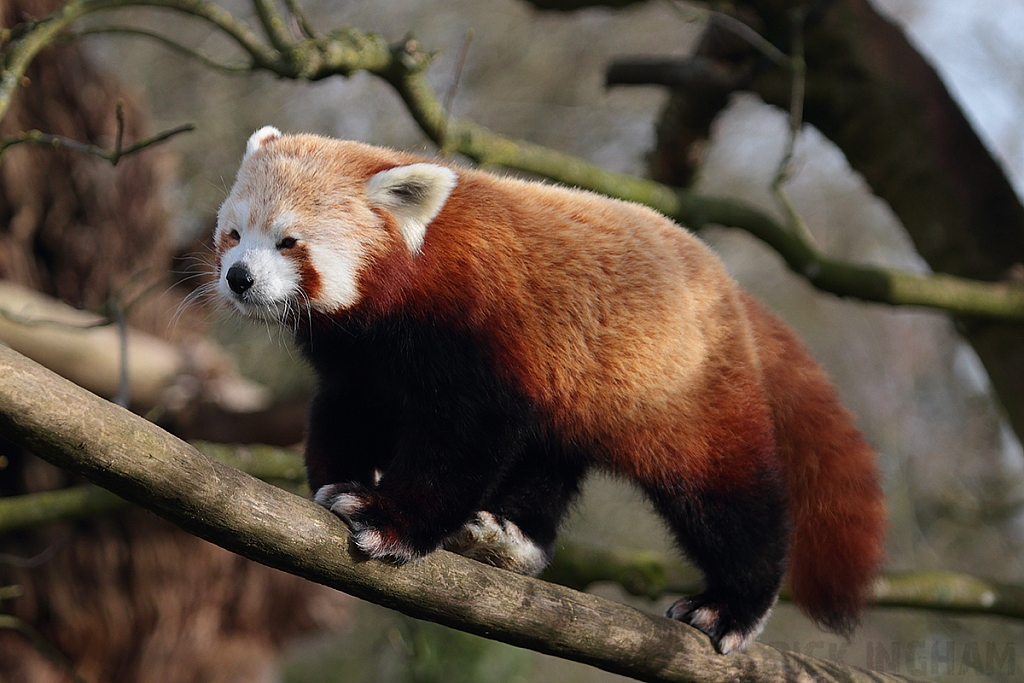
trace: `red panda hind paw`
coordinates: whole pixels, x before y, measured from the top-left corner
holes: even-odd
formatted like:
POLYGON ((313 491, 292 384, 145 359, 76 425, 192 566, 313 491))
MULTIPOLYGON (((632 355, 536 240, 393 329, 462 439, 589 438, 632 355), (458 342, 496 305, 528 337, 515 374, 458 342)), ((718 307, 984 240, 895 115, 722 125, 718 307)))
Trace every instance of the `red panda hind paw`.
POLYGON ((686 623, 700 630, 709 636, 716 650, 721 654, 742 650, 757 638, 763 630, 771 613, 771 607, 752 621, 746 619, 747 625, 742 625, 740 621, 731 615, 728 607, 724 605, 715 605, 704 599, 702 594, 677 600, 666 610, 665 617, 686 623))
POLYGON ((522 574, 536 576, 549 562, 548 553, 531 539, 511 520, 499 517, 488 511, 478 511, 474 518, 445 540, 444 545, 446 549, 472 559, 522 574))

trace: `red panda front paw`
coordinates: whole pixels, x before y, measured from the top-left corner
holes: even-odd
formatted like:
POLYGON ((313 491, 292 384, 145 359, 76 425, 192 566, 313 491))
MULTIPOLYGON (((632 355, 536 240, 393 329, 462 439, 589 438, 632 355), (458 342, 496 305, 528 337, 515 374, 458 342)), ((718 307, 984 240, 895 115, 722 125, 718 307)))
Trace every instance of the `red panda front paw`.
POLYGON ((738 614, 728 604, 712 600, 703 593, 695 596, 682 598, 671 605, 666 611, 665 616, 691 625, 707 634, 718 652, 724 654, 743 649, 756 639, 765 627, 771 611, 771 606, 761 614, 738 614))
POLYGON ((331 484, 320 487, 314 495, 312 500, 343 519, 347 524, 352 525, 351 516, 365 508, 370 502, 373 494, 362 484, 355 482, 331 484))
POLYGON ((397 529, 386 521, 380 511, 376 495, 364 486, 355 482, 341 484, 332 484, 321 487, 314 496, 314 501, 326 508, 339 517, 350 527, 352 541, 358 549, 369 557, 396 565, 401 565, 426 553, 418 552, 410 545, 401 539, 397 529))

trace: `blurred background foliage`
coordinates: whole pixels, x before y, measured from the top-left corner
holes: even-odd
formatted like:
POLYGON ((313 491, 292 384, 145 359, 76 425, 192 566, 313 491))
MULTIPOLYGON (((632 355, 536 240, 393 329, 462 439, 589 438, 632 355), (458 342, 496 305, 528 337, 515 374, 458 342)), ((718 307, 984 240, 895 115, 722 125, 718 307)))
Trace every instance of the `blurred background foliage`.
MULTIPOLYGON (((1024 453, 1002 416, 976 354, 959 337, 947 316, 840 300, 817 292, 786 269, 776 255, 747 235, 723 229, 702 232, 744 287, 791 322, 827 369, 880 455, 892 519, 888 547, 890 569, 953 569, 1008 581, 1024 581, 1024 453)), ((598 8, 572 13, 539 13, 517 0, 415 0, 399 3, 364 1, 305 5, 320 28, 349 25, 397 40, 410 33, 438 55, 428 74, 436 93, 450 89, 467 29, 474 33, 451 112, 503 133, 572 153, 614 170, 644 175, 665 93, 657 88, 605 89, 602 76, 609 59, 624 54, 686 55, 702 28, 669 2, 651 2, 616 11, 598 8)), ((94 55, 143 88, 159 129, 184 120, 200 122, 200 131, 174 142, 182 160, 179 230, 182 239, 208 233, 250 132, 266 124, 427 152, 432 149, 387 84, 364 74, 312 84, 285 83, 264 75, 236 78, 219 74, 134 38, 95 39, 94 55)), ((808 126, 798 140, 790 196, 825 252, 849 259, 926 270, 886 203, 875 198, 831 142, 808 126)), ((553 680, 541 662, 530 666, 491 643, 361 607, 350 631, 324 650, 305 649, 284 668, 287 681, 301 681, 312 651, 320 651, 343 678, 368 665, 370 680, 430 681, 433 664, 450 656, 445 676, 451 680, 485 661, 512 680, 553 680)), ((696 186, 706 193, 743 198, 769 211, 777 211, 769 189, 786 141, 786 114, 749 95, 740 95, 716 122, 696 186)), ((961 645, 968 640, 1024 643, 1024 626, 1006 621, 871 611, 850 645, 817 631, 788 606, 782 606, 760 640, 796 648, 822 640, 848 663, 867 666, 869 644, 915 641, 961 645)), ((975 21, 963 22, 967 4, 889 0, 875 4, 933 43, 925 54, 943 54, 941 65, 976 59, 967 77, 984 81, 986 63, 976 54, 987 48, 1004 66, 995 77, 1018 112, 1024 109, 1024 89, 1010 63, 1024 55, 1024 43, 999 28, 996 8, 977 9, 975 21)), ((641 496, 606 478, 595 477, 567 527, 565 538, 593 544, 675 551, 641 496)), ((249 337, 237 320, 229 320, 219 339, 260 345, 253 365, 269 369, 265 355, 284 344, 258 329, 249 337)), ((987 129, 990 142, 1024 174, 1018 130, 996 122, 987 129)), ((982 89, 953 85, 964 102, 998 97, 982 89)), ((958 649, 952 678, 986 677, 985 671, 961 671, 958 649)), ((283 366, 294 367, 294 354, 280 353, 283 366)), ((248 5, 234 1, 229 8, 243 14, 248 5)), ((591 680, 614 679, 612 675, 593 671, 591 680)), ((221 46, 197 43, 212 54, 221 46)), ((828 646, 813 653, 827 657, 828 646)))
MULTIPOLYGON (((720 228, 701 232, 742 285, 793 325, 829 372, 879 454, 891 513, 888 569, 951 569, 1009 582, 1024 583, 1024 451, 1000 410, 983 367, 947 315, 846 301, 818 293, 786 269, 778 256, 745 234, 720 228)), ((319 29, 348 25, 396 40, 410 33, 437 56, 428 73, 436 93, 450 89, 467 31, 474 32, 451 111, 507 135, 568 152, 615 170, 644 176, 666 94, 659 88, 605 89, 603 71, 611 58, 624 54, 687 55, 702 29, 670 2, 645 2, 617 11, 597 8, 567 14, 538 12, 519 0, 357 0, 338 2, 321 1, 303 4, 319 29)), ((234 77, 215 72, 135 36, 87 38, 88 58, 137 87, 157 129, 192 120, 199 130, 170 143, 179 162, 175 193, 169 200, 173 240, 181 250, 203 249, 250 132, 265 124, 426 152, 433 151, 387 84, 366 74, 316 83, 290 83, 265 75, 234 77)), ((292 648, 277 674, 288 683, 311 681, 612 681, 620 677, 402 617, 379 607, 359 604, 338 632, 306 639, 292 648)), ((1014 0, 980 3, 913 0, 874 0, 934 62, 1019 189, 1024 186, 1024 147, 1017 123, 1024 108, 1024 39, 1008 28, 1024 17, 1024 3, 1014 0)), ((852 664, 952 681, 1016 680, 1024 666, 1024 628, 1020 622, 995 618, 957 618, 910 611, 870 610, 852 642, 818 632, 789 605, 780 605, 760 641, 852 664), (997 646, 997 667, 985 658, 986 643, 997 646), (1008 674, 1007 646, 1017 667, 1008 674), (971 644, 980 644, 981 658, 973 658, 971 644)), ((893 214, 850 169, 841 152, 813 128, 806 127, 797 142, 789 195, 824 252, 852 260, 927 270, 893 214)), ((695 187, 710 194, 738 197, 775 213, 770 186, 786 142, 786 114, 751 95, 738 95, 716 120, 695 187)), ((672 558, 676 550, 640 495, 607 477, 594 476, 565 530, 566 540, 594 545, 653 550, 672 558)), ((302 394, 311 380, 282 335, 212 312, 213 335, 234 353, 242 370, 284 394, 302 394)), ((178 18, 137 11, 125 23, 155 27, 213 55, 231 55, 224 40, 178 18)), ((611 585, 595 590, 657 612, 664 606, 629 597, 611 585)), ((234 0, 223 3, 237 15, 246 16, 248 3, 234 0)))

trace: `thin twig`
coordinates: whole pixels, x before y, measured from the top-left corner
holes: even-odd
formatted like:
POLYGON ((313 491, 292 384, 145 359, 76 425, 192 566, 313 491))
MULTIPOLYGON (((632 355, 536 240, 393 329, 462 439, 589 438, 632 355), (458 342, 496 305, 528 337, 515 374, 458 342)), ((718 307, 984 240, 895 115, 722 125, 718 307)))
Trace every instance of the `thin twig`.
POLYGON ((88 155, 103 159, 115 166, 123 158, 151 146, 167 140, 179 134, 192 131, 196 128, 194 124, 186 123, 167 130, 138 142, 125 149, 105 149, 97 145, 81 142, 59 135, 44 133, 38 130, 23 131, 12 137, 0 140, 0 156, 4 153, 7 149, 18 144, 31 143, 66 149, 74 152, 88 155))
MULTIPOLYGON (((458 90, 470 45, 475 35, 475 31, 471 28, 466 30, 456 65, 456 69, 453 75, 452 81, 446 94, 444 102, 444 110, 446 114, 446 130, 447 128, 447 120, 451 117, 454 100, 458 90)), ((443 155, 447 152, 443 141, 440 148, 443 155)))
POLYGON ((279 51, 283 53, 287 52, 295 42, 282 15, 275 6, 275 0, 251 0, 265 33, 273 46, 279 51))
POLYGON ((67 33, 60 37, 62 42, 73 40, 83 37, 105 34, 120 35, 134 35, 148 38, 156 41, 167 47, 199 62, 205 66, 214 70, 236 75, 252 73, 253 69, 252 63, 226 63, 220 62, 198 51, 188 47, 158 33, 144 29, 125 26, 106 26, 104 27, 93 27, 67 33))
MULTIPOLYGON (((115 105, 115 113, 117 125, 115 143, 115 153, 118 159, 122 154, 125 123, 123 101, 119 99, 115 105)), ((117 165, 115 160, 114 164, 117 165)))
POLYGON ((25 558, 9 554, 0 554, 0 564, 16 568, 25 569, 34 568, 40 566, 53 558, 64 545, 64 541, 58 541, 33 557, 25 558))
POLYGON ((452 80, 444 101, 444 110, 451 116, 452 106, 459 86, 470 45, 475 36, 475 32, 471 27, 465 32, 452 80))
POLYGON ((48 562, 67 544, 62 541, 58 541, 42 552, 32 557, 21 557, 0 553, 0 564, 19 569, 32 569, 48 562))
POLYGON ((803 125, 803 108, 806 86, 806 63, 804 53, 804 15, 800 9, 794 9, 791 16, 792 26, 792 54, 789 59, 789 68, 791 75, 791 92, 786 143, 784 151, 771 186, 775 199, 783 213, 786 223, 790 230, 799 235, 811 245, 817 246, 816 240, 805 222, 791 201, 785 186, 791 176, 791 166, 796 143, 803 125))
MULTIPOLYGON (((187 16, 200 19, 222 31, 251 56, 255 64, 267 68, 279 65, 281 56, 279 52, 266 45, 248 25, 220 6, 207 0, 110 0, 110 5, 123 6, 147 6, 174 10, 187 16)), ((97 3, 105 0, 90 0, 97 3)))
POLYGON ((118 297, 113 297, 112 304, 114 321, 117 325, 119 344, 119 359, 120 363, 119 374, 119 389, 114 401, 118 406, 128 407, 130 403, 131 393, 128 352, 128 328, 125 316, 118 297))
POLYGON ((735 17, 725 13, 711 9, 705 6, 679 0, 675 0, 670 4, 689 21, 705 21, 712 23, 732 32, 778 65, 788 67, 789 59, 782 51, 752 28, 735 17))
POLYGON ((299 4, 296 0, 285 0, 285 5, 295 20, 303 35, 308 38, 317 39, 318 35, 299 4))

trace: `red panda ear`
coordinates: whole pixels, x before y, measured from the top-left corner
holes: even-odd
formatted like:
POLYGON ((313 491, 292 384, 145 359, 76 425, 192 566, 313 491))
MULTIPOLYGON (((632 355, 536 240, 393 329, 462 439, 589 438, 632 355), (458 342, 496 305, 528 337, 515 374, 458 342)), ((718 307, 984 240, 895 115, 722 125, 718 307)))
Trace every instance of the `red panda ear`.
POLYGON ((457 182, 457 174, 447 167, 428 163, 417 163, 397 167, 377 173, 366 182, 367 199, 372 206, 388 210, 396 219, 400 233, 410 251, 414 253, 419 251, 425 239, 427 226, 439 213, 457 182))
POLYGON ((247 143, 245 157, 247 157, 271 140, 281 137, 282 133, 276 128, 272 126, 264 126, 251 135, 247 143))

